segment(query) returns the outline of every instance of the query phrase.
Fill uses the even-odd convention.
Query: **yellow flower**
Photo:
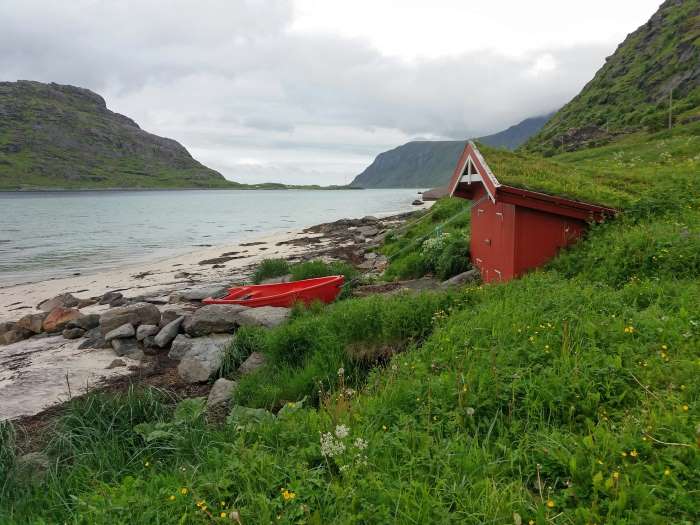
[[[634,333],[635,329],[632,325],[625,327],[624,330],[625,333],[630,333],[628,334]]]
[[[669,476],[671,475],[671,471],[670,468],[667,467],[664,471],[664,476]]]
[[[226,505],[227,504],[223,501],[221,501],[220,504],[221,507],[225,507]]]
[[[183,488],[180,489],[180,493],[183,495],[187,495],[188,493],[188,489],[183,487]]]
[[[667,350],[668,348],[666,344],[662,344],[664,345],[661,345],[662,350]]]
[[[638,451],[637,453],[636,449],[634,449],[630,452],[630,456],[635,457],[635,459],[638,455]]]
[[[176,496],[174,495],[170,495],[169,498],[170,501],[174,501],[176,498]]]
[[[529,520],[528,523],[528,525],[535,525],[535,521],[533,520]]]
[[[382,428],[385,432],[387,429],[388,428],[384,425],[382,425]]]
[[[546,506],[551,509],[555,507],[555,503],[552,499],[548,499],[547,503],[546,501]]]
[[[621,474],[617,471],[614,471],[612,475],[613,479],[618,480],[620,475]]]
[[[220,515],[221,518],[226,518],[227,516],[228,515],[224,512],[221,512]]]
[[[685,405],[682,405],[682,409],[685,413],[686,412],[689,410],[689,406],[687,404],[683,404]]]
[[[202,507],[204,506],[205,502],[202,500],[201,500],[196,503],[196,506],[201,508]]]
[[[628,456],[627,455],[627,452],[623,451],[622,453],[621,451],[621,456],[624,457]]]
[[[289,491],[285,489],[282,494],[284,500],[287,501],[294,500],[292,499],[296,498],[296,493],[292,492],[294,491]]]
[[[150,462],[146,461],[144,464],[145,467],[149,467],[150,466]]]

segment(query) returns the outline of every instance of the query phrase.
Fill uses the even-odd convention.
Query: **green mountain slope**
[[[455,163],[464,147],[465,141],[413,141],[378,155],[372,164],[353,180],[351,185],[356,187],[377,188],[405,187],[410,188],[435,187],[446,184],[453,171]],[[526,139],[541,129],[551,114],[527,119],[501,132],[480,138],[479,141],[492,146],[514,149],[521,145]]]
[[[49,188],[74,189],[97,188],[185,188],[228,187],[234,185],[217,172],[204,166],[192,158],[185,148],[175,141],[145,132],[131,119],[108,110],[103,98],[89,90],[71,86],[25,81],[0,83],[0,189],[28,189]]]
[[[672,120],[675,125],[700,119],[700,2],[696,0],[666,0],[647,23],[629,35],[580,93],[551,118],[538,134],[529,139],[525,145],[528,150],[548,154],[607,143],[618,135],[640,130],[656,131],[668,126],[670,101],[672,101]]]

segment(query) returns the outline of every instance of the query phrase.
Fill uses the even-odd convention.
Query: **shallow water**
[[[232,243],[264,233],[295,230],[304,227],[341,218],[394,213],[416,209],[410,205],[417,196],[414,189],[393,189],[389,190],[330,190],[326,191],[298,190],[216,190],[75,192],[0,193],[0,286],[93,272],[117,267],[123,264],[155,259],[196,250],[204,246]]]

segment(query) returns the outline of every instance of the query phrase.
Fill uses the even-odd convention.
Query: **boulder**
[[[0,322],[0,336],[7,332],[8,332],[17,328],[17,322],[10,321],[8,322]]]
[[[119,298],[113,299],[109,304],[110,308],[112,308],[124,306],[128,304],[129,302],[126,297],[121,297]]]
[[[135,329],[130,323],[126,323],[106,333],[104,337],[105,341],[111,341],[115,339],[126,339],[131,338],[135,336]]]
[[[97,303],[97,300],[95,299],[83,298],[85,299],[79,299],[78,303],[76,306],[76,308],[80,309],[93,305]]]
[[[67,328],[63,330],[62,334],[64,338],[69,339],[76,339],[82,337],[86,332],[84,329],[75,327],[77,328]]]
[[[238,313],[248,308],[237,305],[224,305],[216,304],[214,305],[207,305],[197,310],[192,316],[185,320],[184,325],[185,331],[190,335],[195,337],[215,333],[222,333],[233,332],[239,324],[237,318]]]
[[[114,308],[102,314],[100,318],[100,328],[103,335],[127,323],[136,327],[142,324],[150,324],[157,325],[160,320],[160,313],[157,307],[153,304],[141,302],[126,306]]]
[[[103,337],[99,328],[94,328],[84,333],[85,340],[79,345],[78,349],[98,349],[111,348],[111,344],[105,341]]]
[[[119,292],[107,292],[98,301],[100,305],[105,305],[109,304],[113,301],[123,298],[123,294]]]
[[[79,305],[79,300],[69,293],[64,293],[44,301],[40,303],[36,308],[45,312],[50,312],[58,307],[69,308],[75,307]]]
[[[163,307],[161,310],[161,320],[159,324],[161,328],[173,321],[179,317],[184,316],[186,317],[192,314],[196,309],[195,305],[187,304],[186,305],[180,304],[171,304]]]
[[[83,316],[83,315],[78,309],[59,306],[50,311],[50,312],[43,321],[42,327],[43,331],[50,332],[58,332],[63,330],[69,322],[77,319]]]
[[[170,344],[173,339],[177,336],[180,326],[185,318],[181,316],[164,326],[158,333],[154,338],[154,342],[158,347],[163,348]]]
[[[223,378],[219,378],[214,383],[211,389],[208,397],[206,406],[208,411],[211,410],[226,409],[231,399],[231,395],[237,386],[237,382]]]
[[[478,269],[472,269],[465,272],[459,274],[441,283],[442,287],[456,286],[472,282],[477,282],[481,280],[481,275]]]
[[[421,200],[417,199],[410,203],[415,206],[420,206],[424,204],[425,203]]]
[[[378,234],[380,232],[379,231],[376,227],[372,226],[361,226],[355,229],[355,231],[359,233],[361,236],[366,237],[372,237]]]
[[[0,346],[12,344],[27,339],[35,334],[30,330],[23,328],[19,327],[15,327],[15,328],[5,332],[0,336]]]
[[[69,329],[74,328],[80,328],[86,331],[91,330],[99,326],[100,316],[99,314],[88,314],[73,320],[69,322],[65,327]]]
[[[213,286],[207,286],[181,292],[180,294],[182,298],[188,301],[200,301],[209,297],[217,297],[225,295],[230,287],[221,285],[215,285]]]
[[[144,338],[141,342],[143,347],[143,350],[146,355],[155,355],[159,353],[160,349],[155,343],[155,336],[151,336],[149,335]]]
[[[268,307],[248,308],[237,313],[236,321],[239,326],[262,326],[267,328],[271,328],[277,326],[286,321],[290,314],[290,308],[266,306]]]
[[[233,336],[221,335],[191,339],[191,345],[189,349],[182,358],[178,366],[178,374],[185,382],[192,383],[207,381],[211,376],[215,374],[221,365],[222,357],[226,348],[233,339]]]
[[[140,341],[144,339],[149,336],[155,336],[159,331],[159,327],[156,325],[147,324],[143,324],[138,327],[136,331],[136,339]]]
[[[200,352],[200,348],[214,344],[226,346],[233,340],[234,336],[229,334],[214,334],[209,336],[194,338],[188,336],[184,334],[179,334],[173,341],[168,355],[169,359],[180,360],[191,351],[196,354]]]
[[[40,313],[28,314],[21,318],[16,324],[20,327],[29,330],[35,333],[39,333],[42,331],[43,323],[48,314],[47,312],[42,312]]]
[[[139,348],[138,343],[135,338],[128,339],[119,338],[111,340],[112,347],[117,355],[121,357],[125,356],[132,359],[138,360],[142,359],[144,355],[141,349]]]
[[[266,361],[265,357],[262,353],[258,352],[253,352],[240,366],[238,369],[238,373],[241,375],[246,375],[252,373],[261,368],[265,365]]]

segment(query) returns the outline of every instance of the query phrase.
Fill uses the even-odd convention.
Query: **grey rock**
[[[238,373],[241,375],[246,375],[252,373],[261,368],[265,365],[266,361],[265,357],[262,353],[258,352],[253,352],[240,366],[238,369]]]
[[[76,304],[76,308],[80,309],[93,305],[97,303],[97,299],[91,299],[85,298],[83,299],[79,299],[79,301],[77,305]]]
[[[195,354],[199,353],[202,347],[206,347],[215,344],[215,345],[228,346],[235,337],[229,334],[214,334],[209,336],[194,338],[188,336],[184,334],[179,334],[173,341],[168,355],[169,359],[180,360],[191,351]]]
[[[119,297],[121,298],[112,299],[114,300],[110,301],[109,306],[112,308],[119,307],[127,305],[129,301],[124,297]]]
[[[89,314],[82,317],[73,320],[69,322],[65,327],[69,329],[74,328],[80,328],[87,331],[99,326],[100,316],[99,314]]]
[[[111,340],[112,347],[118,356],[125,356],[132,359],[138,360],[142,359],[144,355],[141,349],[139,348],[138,343],[135,338],[127,339],[120,339]]]
[[[156,335],[159,331],[159,327],[156,325],[147,324],[143,324],[138,327],[136,331],[136,339],[140,341],[145,339],[148,336],[152,336]]]
[[[361,227],[357,227],[355,231],[359,233],[361,236],[366,237],[372,237],[378,234],[379,230],[375,227],[371,226],[359,226]]]
[[[126,339],[131,338],[135,336],[135,330],[132,324],[126,323],[112,330],[105,334],[104,339],[107,341],[111,341],[115,339]]]
[[[61,332],[67,325],[70,322],[83,317],[83,315],[78,309],[59,306],[50,311],[44,320],[42,326],[42,330],[46,332]]]
[[[0,346],[7,345],[22,341],[36,334],[30,330],[21,327],[17,327],[13,329],[6,332],[0,336]]]
[[[113,301],[119,299],[123,297],[123,294],[119,292],[106,292],[99,300],[99,304],[101,305],[105,305],[109,304]]]
[[[197,310],[192,316],[185,320],[184,325],[184,330],[190,335],[195,337],[215,333],[222,333],[233,332],[238,325],[237,314],[248,308],[237,305],[217,305],[207,305]]]
[[[160,312],[155,305],[141,302],[126,306],[112,309],[102,314],[100,318],[100,328],[104,336],[112,330],[127,323],[136,326],[143,324],[152,324],[157,325],[160,320]]]
[[[103,337],[99,328],[94,328],[84,333],[85,340],[79,345],[78,349],[98,349],[111,348],[111,344],[105,341]]]
[[[159,353],[160,349],[156,344],[154,336],[147,336],[141,341],[145,355],[155,355]]]
[[[266,306],[268,307],[248,308],[237,313],[236,320],[239,326],[261,326],[271,328],[279,325],[288,319],[291,310],[287,308]]]
[[[191,301],[201,300],[210,297],[217,297],[225,295],[228,291],[228,286],[215,285],[213,286],[207,286],[181,292],[181,296],[186,300]]]
[[[8,322],[0,322],[0,336],[9,331],[14,330],[18,326],[17,322],[10,321]]]
[[[481,280],[481,276],[479,270],[475,269],[472,269],[457,275],[441,283],[442,287],[456,286],[473,282],[477,282]]]
[[[211,389],[207,401],[207,410],[218,409],[222,407],[227,407],[231,399],[231,395],[237,386],[237,382],[222,378],[216,380]]]
[[[178,366],[178,374],[185,382],[192,383],[207,381],[211,376],[215,374],[221,365],[223,355],[226,348],[233,339],[233,336],[221,335],[191,339],[191,347],[182,358]]]
[[[67,328],[63,330],[62,334],[65,339],[77,339],[83,336],[87,332],[81,328]]]
[[[121,359],[115,359],[105,368],[108,369],[113,369],[118,367],[122,367],[126,366],[126,363]]]
[[[76,306],[79,304],[79,300],[69,293],[64,293],[44,301],[40,303],[36,308],[45,312],[49,312],[53,310],[58,307],[71,308]]]
[[[185,318],[181,316],[164,326],[158,333],[154,338],[154,342],[158,347],[163,348],[167,346],[178,334],[180,326]]]
[[[161,328],[179,317],[184,316],[186,317],[190,315],[196,310],[196,306],[191,304],[170,304],[161,308],[161,320],[159,324]]]
[[[28,314],[24,316],[17,322],[17,326],[31,331],[35,333],[40,333],[42,329],[43,322],[48,314],[47,312]]]

